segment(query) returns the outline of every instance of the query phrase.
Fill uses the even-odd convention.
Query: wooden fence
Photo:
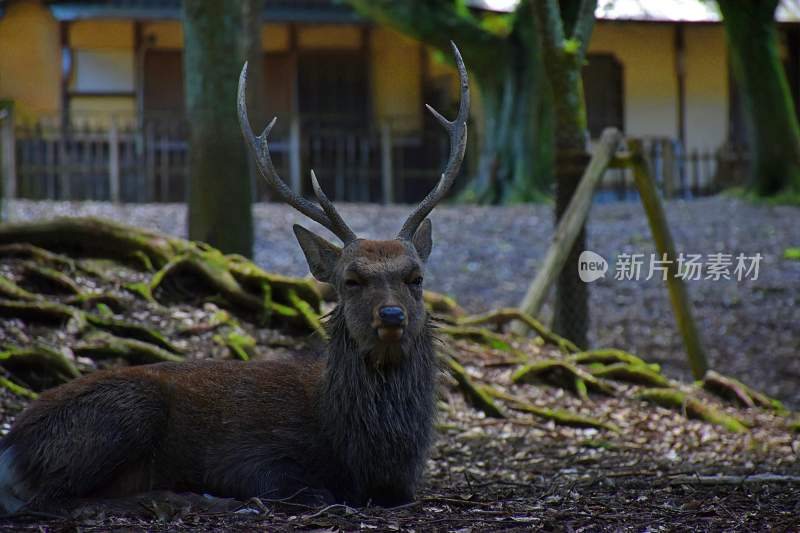
[[[187,196],[188,158],[188,126],[181,121],[152,119],[139,126],[133,117],[109,117],[76,119],[66,128],[61,128],[57,119],[42,120],[32,125],[13,124],[13,109],[4,109],[5,118],[0,120],[0,151],[5,197],[12,198],[113,201],[118,202],[184,202]],[[276,168],[294,190],[310,195],[309,169],[314,168],[324,189],[335,201],[378,202],[418,202],[435,183],[448,154],[448,139],[437,127],[409,134],[399,121],[382,123],[378,129],[320,127],[325,121],[294,118],[275,130],[270,147]],[[644,150],[661,193],[667,198],[687,198],[713,194],[724,188],[744,184],[750,160],[746,151],[727,148],[686,153],[675,139],[649,137],[643,139]],[[595,195],[596,201],[612,201],[638,198],[632,176],[628,170],[613,169],[608,171]],[[255,179],[257,200],[267,200],[271,194],[262,179]]]
[[[749,154],[745,148],[726,146],[703,150],[693,149],[687,153],[676,139],[660,137],[642,137],[642,142],[644,153],[659,190],[665,198],[689,198],[712,195],[726,188],[744,185],[747,180],[750,162]],[[609,169],[596,195],[605,200],[622,200],[638,198],[638,194],[631,171],[627,169]]]
[[[7,196],[34,199],[107,200],[118,202],[184,202],[187,196],[188,158],[188,127],[184,122],[149,120],[139,128],[132,119],[107,118],[103,121],[75,120],[66,128],[59,127],[56,120],[42,120],[33,125],[18,125],[14,128],[15,162],[11,170],[13,184]],[[383,202],[413,202],[422,198],[435,183],[447,156],[447,138],[439,129],[411,134],[398,132],[393,122],[385,122],[378,130],[321,128],[297,119],[289,121],[289,127],[273,133],[269,147],[276,167],[292,189],[310,194],[309,169],[313,168],[329,196],[338,201]],[[263,180],[255,180],[258,200],[269,199],[270,192]]]

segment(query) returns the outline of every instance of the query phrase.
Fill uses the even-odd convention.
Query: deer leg
[[[166,404],[156,383],[122,377],[91,376],[77,380],[47,392],[18,418],[10,433],[0,443],[0,505],[8,512],[14,512],[24,505],[41,508],[47,507],[59,501],[88,496],[104,496],[106,487],[115,495],[130,494],[147,489],[148,479],[136,467],[147,462],[159,440],[166,422]]]

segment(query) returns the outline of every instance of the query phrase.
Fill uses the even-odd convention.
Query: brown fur
[[[10,433],[0,443],[0,506],[12,511],[24,504],[44,508],[76,498],[125,496],[152,490],[188,491],[237,498],[283,498],[300,495],[301,499],[330,502],[397,504],[412,498],[424,464],[431,437],[434,409],[435,357],[419,281],[430,246],[430,224],[424,224],[413,241],[353,241],[342,250],[303,230],[295,230],[314,274],[335,287],[340,300],[328,323],[330,340],[323,354],[257,362],[211,361],[173,363],[100,371],[46,392],[18,417]],[[389,306],[405,312],[401,326],[380,323],[379,309]]]

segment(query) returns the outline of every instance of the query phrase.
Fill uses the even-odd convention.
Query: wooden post
[[[13,103],[9,102],[0,106],[0,146],[2,151],[0,153],[0,174],[2,174],[2,182],[0,182],[0,200],[14,199],[17,195],[16,187],[17,181],[16,171],[15,124],[15,117]]]
[[[663,189],[664,197],[669,199],[675,197],[675,163],[675,153],[673,141],[670,139],[666,139],[663,145],[662,158],[663,163],[662,170]]]
[[[392,133],[389,121],[384,121],[381,125],[381,172],[382,194],[382,203],[386,205],[394,203],[394,183],[393,172],[392,149]]]
[[[577,269],[577,265],[565,265],[566,260],[590,209],[594,192],[609,164],[612,160],[622,137],[619,131],[613,128],[604,130],[578,186],[556,229],[552,242],[547,252],[537,275],[529,286],[525,296],[519,306],[520,310],[532,316],[538,315],[551,287],[564,267]],[[515,331],[521,332],[525,330],[525,326],[518,323],[514,327]]]
[[[674,243],[669,230],[665,214],[647,165],[642,153],[642,145],[639,139],[630,139],[628,145],[631,154],[630,161],[634,177],[659,255],[667,258],[667,287],[677,324],[683,339],[692,373],[695,379],[702,379],[708,369],[708,363],[698,330],[692,316],[691,305],[682,279],[676,276],[678,272],[677,255]]]
[[[290,184],[291,190],[297,194],[302,194],[301,169],[301,139],[300,120],[298,114],[293,114],[290,125],[289,150],[289,164]]]
[[[116,118],[112,117],[108,132],[109,154],[109,197],[112,202],[117,203],[120,201],[120,172],[119,149],[119,132]]]

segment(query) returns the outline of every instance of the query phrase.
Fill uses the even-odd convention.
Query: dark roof
[[[56,0],[47,2],[55,18],[59,20],[102,19],[119,19],[162,20],[179,19],[181,15],[181,0],[86,0],[60,1]],[[352,9],[340,0],[263,0],[263,20],[273,22],[317,22],[344,23],[365,22]],[[0,5],[6,2],[0,1]]]

